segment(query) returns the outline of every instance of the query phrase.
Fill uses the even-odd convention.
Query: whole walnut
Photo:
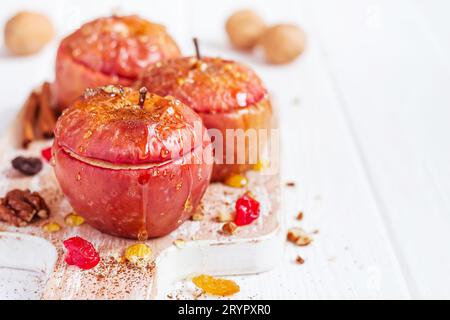
[[[267,61],[274,64],[282,64],[291,62],[301,54],[304,50],[306,37],[304,31],[295,25],[289,24],[280,24],[268,28],[260,38],[259,44],[263,49]]]
[[[23,11],[18,13],[7,21],[4,32],[5,45],[13,55],[27,55],[35,53],[42,49],[53,37],[54,33],[52,24],[48,18],[42,14],[31,12]]]
[[[261,17],[254,12],[250,10],[242,10],[235,13],[229,17],[226,23],[225,27],[230,40],[234,47],[244,50],[248,50],[253,48],[266,28],[265,24]]]

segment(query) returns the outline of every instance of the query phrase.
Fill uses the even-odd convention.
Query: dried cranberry
[[[66,263],[70,265],[75,265],[84,270],[90,269],[96,266],[99,262],[100,258],[98,253],[91,243],[80,237],[73,237],[64,241],[63,243],[65,247],[68,251],[65,258]]]
[[[41,152],[42,157],[48,161],[48,163],[51,159],[52,155],[51,150],[53,148],[49,147],[44,149]]]
[[[235,207],[236,216],[235,217],[235,224],[239,226],[247,225],[251,223],[259,217],[260,211],[260,206],[259,202],[252,197],[249,193],[245,193],[244,195],[239,198],[236,202]]]
[[[19,156],[14,159],[13,159],[11,163],[13,168],[26,175],[31,176],[32,176],[40,172],[42,168],[42,162],[39,158],[31,157],[25,157]]]

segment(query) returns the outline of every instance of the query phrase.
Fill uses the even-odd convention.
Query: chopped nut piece
[[[11,209],[7,207],[2,204],[1,206],[0,204],[0,220],[13,225],[17,227],[22,227],[27,225],[27,222],[16,216],[14,211]]]
[[[304,264],[305,260],[299,255],[296,257],[296,263],[299,264]]]
[[[216,221],[221,223],[226,222],[233,221],[234,219],[234,214],[230,212],[220,211],[216,217]]]
[[[286,186],[289,187],[295,187],[296,186],[295,182],[291,181],[287,181],[289,182],[286,182]]]
[[[234,281],[225,279],[217,278],[207,275],[200,275],[193,278],[192,281],[197,287],[201,289],[205,292],[209,294],[220,296],[227,296],[232,295],[240,291],[240,288]]]
[[[193,299],[196,300],[197,300],[205,294],[205,291],[197,289],[193,294]]]
[[[184,247],[185,245],[185,241],[182,239],[177,239],[173,241],[173,243],[176,247],[180,249]]]
[[[231,235],[235,233],[237,229],[237,225],[233,222],[226,222],[222,227],[222,231],[224,234]]]
[[[84,218],[81,216],[75,213],[69,213],[65,218],[65,223],[69,226],[78,226],[84,223]]]
[[[303,229],[296,227],[295,228],[291,228],[288,232],[287,237],[288,240],[298,246],[304,246],[309,245],[312,241],[313,240]]]
[[[43,231],[47,233],[53,233],[58,231],[61,230],[61,226],[57,223],[55,222],[51,222],[44,224],[42,227]]]
[[[193,220],[191,221],[200,221],[204,219],[204,215],[201,213],[195,212],[197,213],[194,213],[191,219]]]
[[[24,226],[28,223],[31,222],[36,215],[40,218],[48,218],[50,211],[43,198],[36,192],[32,193],[29,189],[23,190],[15,189],[8,192],[4,198],[0,198],[0,220],[18,226]]]
[[[296,219],[300,221],[301,220],[302,220],[304,215],[302,211],[300,211],[297,216]]]
[[[137,244],[135,244],[128,247],[126,250],[124,255],[126,259],[130,262],[139,266],[144,266],[151,260],[152,256],[152,251],[148,245],[141,243]]]

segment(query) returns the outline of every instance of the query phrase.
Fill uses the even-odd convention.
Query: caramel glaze
[[[139,105],[139,91],[129,88],[112,85],[95,89],[87,89],[82,97],[76,100],[70,108],[66,109],[58,120],[55,131],[55,140],[58,145],[82,157],[86,157],[116,164],[132,164],[157,163],[178,158],[202,144],[202,139],[207,137],[200,117],[188,107],[176,99],[169,97],[163,97],[153,94],[146,95],[143,105]]]
[[[163,96],[170,95],[179,99],[198,112],[211,113],[227,112],[253,105],[267,97],[267,91],[259,77],[249,68],[236,62],[219,58],[204,57],[200,60],[193,56],[175,59],[171,59],[164,62],[159,62],[149,67],[138,82],[138,86],[146,86],[150,91]]]

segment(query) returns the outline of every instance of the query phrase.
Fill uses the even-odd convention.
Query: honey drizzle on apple
[[[221,112],[226,112],[236,109],[244,108],[255,104],[266,98],[267,92],[262,82],[252,70],[236,62],[219,58],[201,57],[197,56],[169,60],[163,64],[156,64],[150,67],[148,71],[144,76],[141,85],[146,85],[150,91],[163,96],[170,95],[178,98],[198,112],[214,113]]]

